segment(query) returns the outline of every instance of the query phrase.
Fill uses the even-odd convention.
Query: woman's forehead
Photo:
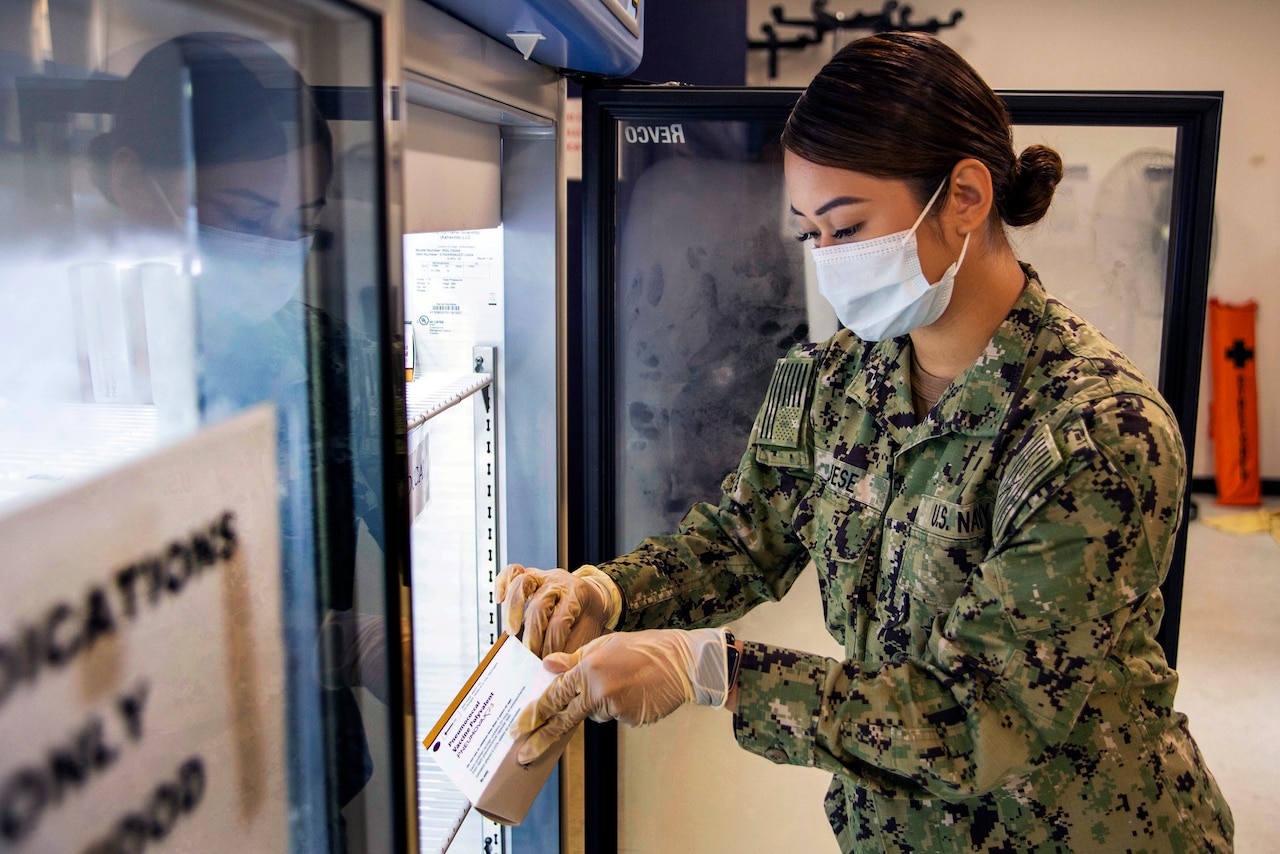
[[[784,162],[786,184],[791,206],[795,212],[805,216],[820,215],[822,207],[834,198],[845,197],[860,201],[896,200],[909,195],[909,189],[903,180],[878,177],[861,172],[813,163],[791,152],[787,152]]]
[[[249,193],[270,199],[282,207],[295,207],[311,202],[314,197],[322,196],[331,169],[320,144],[313,145],[266,159],[203,166],[198,169],[197,187],[201,194],[241,195],[247,198]]]

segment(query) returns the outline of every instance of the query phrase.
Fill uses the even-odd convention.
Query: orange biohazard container
[[[1256,375],[1256,324],[1257,304],[1254,300],[1236,306],[1211,297],[1209,308],[1209,343],[1212,392],[1209,431],[1214,453],[1214,466],[1218,503],[1232,505],[1257,505],[1261,503],[1261,489],[1257,382]]]

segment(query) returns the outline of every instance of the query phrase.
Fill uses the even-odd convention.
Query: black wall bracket
[[[856,11],[851,14],[827,11],[828,0],[812,0],[811,18],[787,18],[782,6],[771,7],[772,22],[760,25],[765,38],[748,41],[748,50],[767,50],[769,79],[776,79],[778,75],[778,54],[785,50],[802,50],[812,45],[820,44],[828,33],[846,30],[866,30],[873,33],[896,32],[922,32],[935,34],[944,29],[955,27],[965,14],[960,10],[954,10],[947,22],[935,17],[927,20],[912,21],[913,8],[909,5],[901,5],[895,0],[884,0],[879,12]],[[776,30],[778,26],[810,30],[788,38],[781,38]]]

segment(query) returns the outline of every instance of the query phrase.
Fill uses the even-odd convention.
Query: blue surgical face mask
[[[879,341],[907,334],[915,329],[936,322],[949,305],[955,279],[968,247],[970,236],[966,234],[959,258],[945,272],[940,280],[931,286],[921,270],[916,237],[917,230],[946,183],[944,179],[910,229],[878,238],[812,249],[819,290],[832,305],[841,322],[862,340]]]
[[[278,311],[300,293],[312,240],[310,236],[289,240],[235,232],[199,223],[197,230],[201,266],[199,277],[202,304],[225,316],[233,316],[248,322],[260,322]]]

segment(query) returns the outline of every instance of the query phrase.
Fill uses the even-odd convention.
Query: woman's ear
[[[181,225],[174,222],[175,207],[166,194],[170,181],[157,179],[146,172],[135,151],[128,147],[122,147],[113,153],[109,161],[107,178],[109,191],[119,208],[140,222],[159,227]]]
[[[139,159],[131,148],[123,147],[112,153],[108,165],[107,182],[110,195],[123,210],[136,216],[141,194],[140,186],[145,178]]]
[[[943,209],[944,227],[954,228],[954,233],[961,236],[975,231],[985,224],[991,212],[994,201],[991,174],[982,162],[973,158],[965,158],[954,166],[950,176],[947,203]]]

